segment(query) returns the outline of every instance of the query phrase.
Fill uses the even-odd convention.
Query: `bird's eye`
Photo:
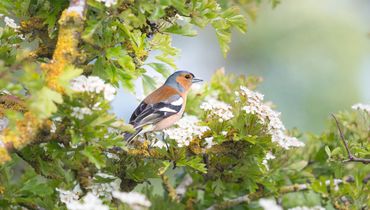
[[[187,79],[191,79],[191,77],[188,73],[188,75],[185,75],[186,80]]]

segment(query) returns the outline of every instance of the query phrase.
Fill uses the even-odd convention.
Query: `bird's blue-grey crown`
[[[203,81],[203,80],[195,78],[194,74],[188,71],[180,70],[175,72],[167,78],[167,79],[164,85],[170,86],[179,90],[182,92],[186,90],[178,83],[176,79],[179,75],[186,74],[190,74],[192,77],[192,83],[200,82]]]

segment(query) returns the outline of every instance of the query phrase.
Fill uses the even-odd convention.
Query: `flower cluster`
[[[117,2],[117,0],[96,0],[97,2],[101,2],[105,4],[106,7],[110,7],[116,4]]]
[[[4,19],[5,25],[15,30],[17,30],[21,27],[15,23],[15,20],[7,16],[5,16]],[[3,14],[0,14],[0,18],[4,16]]]
[[[269,170],[268,160],[272,160],[276,158],[272,153],[273,152],[268,152],[262,162],[262,164],[267,168],[265,169]]]
[[[269,106],[263,102],[263,95],[257,92],[251,91],[247,87],[241,86],[240,91],[234,92],[237,96],[237,101],[241,101],[240,99],[240,95],[245,96],[247,105],[241,108],[248,114],[253,114],[257,116],[261,124],[267,123],[268,131],[272,138],[272,142],[276,142],[285,149],[289,149],[291,147],[301,147],[305,145],[294,137],[287,136],[285,133],[285,127],[280,119],[280,113],[275,111]]]
[[[98,94],[103,93],[104,99],[108,101],[112,101],[114,98],[116,93],[116,89],[111,85],[107,83],[106,84],[103,80],[96,76],[91,76],[87,77],[83,75],[76,78],[71,81],[71,89],[77,92],[83,92],[94,93]]]
[[[65,202],[67,209],[72,210],[109,210],[109,207],[106,205],[104,205],[102,200],[101,199],[90,192],[89,192],[80,200],[72,200],[69,202]]]
[[[128,204],[133,210],[137,210],[146,209],[150,207],[151,206],[151,202],[143,195],[139,193],[135,192],[126,192],[114,191],[112,194],[114,198],[118,199],[119,200],[124,203]]]
[[[231,110],[232,110],[232,107],[228,104],[224,102],[220,101],[215,98],[211,97],[207,97],[205,101],[200,105],[200,108],[205,111],[209,111],[212,116],[215,116],[219,118],[219,122],[223,122],[229,120],[234,117],[234,116]]]
[[[76,118],[80,120],[82,120],[83,119],[85,115],[91,115],[92,113],[91,109],[84,107],[72,107],[72,113],[71,115]]]
[[[187,146],[189,145],[191,140],[195,137],[201,137],[203,133],[210,129],[209,128],[208,126],[201,126],[200,127],[198,118],[194,116],[184,116],[183,118],[179,120],[176,124],[177,126],[172,128],[166,129],[165,128],[164,133],[168,135],[170,139],[174,139],[177,143],[179,147]]]
[[[112,192],[120,189],[120,186],[121,180],[116,178],[113,176],[107,174],[101,173],[96,174],[100,176],[100,177],[114,179],[113,181],[106,183],[96,183],[86,188],[89,189],[95,196],[102,197],[103,197],[109,200],[113,199],[112,198]]]
[[[325,210],[325,208],[320,206],[306,207],[308,206],[298,206],[296,207],[287,209],[290,210]]]
[[[116,179],[110,183],[104,183],[94,184],[86,189],[90,190],[84,197],[80,198],[81,194],[83,193],[79,185],[76,185],[72,191],[65,190],[57,188],[56,190],[59,192],[59,197],[60,201],[66,205],[67,209],[72,210],[102,210],[109,209],[108,206],[104,205],[102,200],[99,198],[104,198],[104,200],[112,200],[113,197],[128,205],[135,210],[146,209],[151,206],[151,202],[143,195],[139,193],[135,192],[119,192],[120,179]],[[98,173],[98,175],[104,178],[116,178],[110,175],[102,173]]]
[[[368,113],[369,115],[370,113],[370,104],[366,104],[359,103],[355,104],[351,107],[351,108],[355,110],[360,110]]]

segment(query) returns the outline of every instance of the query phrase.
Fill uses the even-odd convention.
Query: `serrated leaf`
[[[87,146],[82,152],[81,150],[81,154],[85,155],[89,160],[92,163],[99,169],[100,169],[105,166],[105,158],[103,154],[97,148],[93,146]]]
[[[48,88],[49,87],[43,87],[42,89],[38,91],[33,93],[31,99],[30,108],[34,113],[38,113],[38,117],[41,119],[47,118],[48,117],[53,113],[57,111],[57,107],[56,104],[59,104],[63,102],[63,99],[60,93],[57,92]]]
[[[187,24],[183,25],[176,24],[166,29],[165,31],[170,33],[177,34],[185,36],[189,36],[192,37],[197,35],[197,31],[193,29],[193,28],[191,24]]]
[[[156,71],[161,74],[164,78],[166,78],[170,75],[171,71],[170,70],[165,64],[159,63],[148,63],[150,64],[146,64],[151,67]]]
[[[197,156],[198,157],[193,157],[192,159],[186,160],[187,159],[182,159],[176,162],[178,166],[187,166],[203,173],[205,173],[207,172],[206,165],[203,163],[201,158]]]
[[[156,88],[156,82],[153,78],[146,75],[142,75],[142,82],[145,95],[146,94],[148,94]]]

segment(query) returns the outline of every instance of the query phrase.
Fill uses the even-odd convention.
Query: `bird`
[[[135,131],[131,133],[126,132],[123,137],[129,145],[138,135],[145,134],[149,132],[158,131],[168,128],[178,121],[182,116],[184,112],[186,104],[187,95],[192,85],[192,84],[204,81],[198,78],[195,78],[194,74],[188,71],[181,70],[175,72],[169,76],[163,85],[151,93],[139,104],[130,117],[129,122],[133,127]]]

